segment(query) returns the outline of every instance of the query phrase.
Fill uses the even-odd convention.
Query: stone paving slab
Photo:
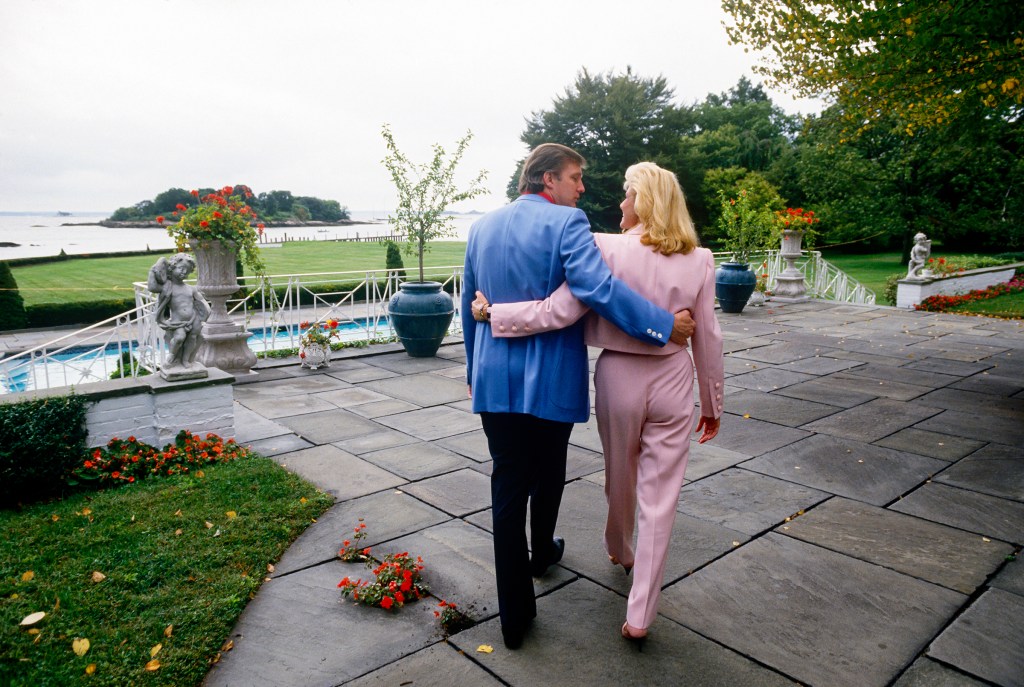
[[[728,412],[790,427],[797,427],[841,411],[839,407],[745,389],[729,396],[727,400]]]
[[[467,387],[464,380],[457,380],[433,374],[411,374],[400,377],[364,382],[360,384],[361,387],[384,394],[392,398],[409,402],[421,407],[435,406],[466,399],[467,395]]]
[[[441,357],[426,357],[414,358],[403,352],[363,359],[367,364],[404,375],[412,375],[450,367],[452,364],[451,360]]]
[[[362,454],[361,458],[390,472],[412,481],[418,480],[467,467],[471,464],[470,460],[431,443],[420,441],[417,442]]]
[[[1011,545],[907,515],[842,498],[834,498],[817,506],[778,529],[780,533],[964,593],[970,594],[984,583],[1014,549]]]
[[[345,687],[395,687],[399,685],[408,685],[418,687],[460,687],[464,686],[499,687],[503,684],[467,657],[465,652],[459,650],[447,642],[440,642],[350,682],[345,683]]]
[[[459,517],[491,507],[490,482],[488,477],[470,469],[464,469],[427,479],[402,487],[404,491],[445,512]]]
[[[287,427],[292,431],[315,444],[325,444],[379,431],[379,427],[374,423],[357,416],[343,409],[332,410],[280,418],[280,423]]]
[[[999,589],[989,589],[948,627],[929,647],[927,655],[1004,687],[1018,687],[1024,684],[1024,652],[1020,651],[1024,643],[1024,598]]]
[[[936,478],[936,481],[977,491],[995,496],[1012,499],[1019,502],[1024,501],[1024,452],[1021,448],[1021,442],[1013,446],[1007,445],[990,444],[950,467]]]
[[[909,427],[873,443],[880,446],[927,456],[951,462],[958,460],[984,446],[985,442],[922,430],[914,427]]]
[[[697,480],[731,467],[748,459],[748,455],[716,446],[716,440],[702,444],[692,439],[689,446],[689,457],[686,472],[686,479],[690,481]]]
[[[347,565],[338,561],[307,569],[264,584],[256,598],[248,604],[232,633],[233,650],[222,654],[221,660],[212,668],[204,683],[208,687],[282,687],[331,687],[372,671],[439,641],[440,632],[431,603],[416,602],[391,613],[342,600],[336,583],[347,574]]]
[[[977,343],[965,343],[948,339],[944,336],[930,341],[915,344],[910,347],[914,352],[927,351],[924,355],[933,358],[948,359],[969,362],[976,362],[983,361],[991,356],[1005,352],[1005,348]]]
[[[332,366],[331,376],[352,384],[388,378],[398,377],[399,373],[388,370],[363,363],[359,363],[358,367],[353,367],[349,369],[339,370],[334,370]]]
[[[802,430],[766,422],[751,418],[746,419],[732,413],[728,409],[721,417],[721,425],[719,434],[713,441],[718,447],[752,456],[760,455],[791,444],[809,436],[809,433]]]
[[[276,399],[264,398],[257,398],[243,399],[239,402],[255,412],[266,418],[275,419],[291,416],[331,410],[337,407],[317,395],[302,395],[284,396]]]
[[[596,452],[570,445],[567,452],[566,482],[572,481],[604,470],[604,458],[602,453]]]
[[[781,369],[810,374],[818,376],[831,374],[838,371],[855,369],[862,365],[862,362],[853,360],[843,360],[836,357],[830,357],[837,351],[833,349],[826,355],[817,355],[799,360],[780,364]]]
[[[233,405],[234,409],[234,420],[235,438],[238,443],[246,445],[254,441],[291,433],[290,429],[276,422],[263,417],[245,407],[236,401]]]
[[[1000,572],[991,582],[991,586],[1024,597],[1024,562],[1019,556],[1014,560],[1008,561]]]
[[[724,371],[727,377],[738,375],[764,368],[774,369],[775,366],[767,365],[757,362],[736,357],[732,355],[725,355],[723,362]]]
[[[461,382],[465,387],[467,380],[466,366],[464,363],[459,365],[448,368],[439,369],[432,372],[433,374],[457,380]]]
[[[985,687],[988,683],[981,682],[927,658],[920,658],[894,683],[893,687]]]
[[[771,342],[771,336],[788,330],[790,327],[769,322],[758,321],[752,318],[740,316],[735,316],[717,311],[716,315],[719,321],[720,328],[724,335],[731,338],[770,337],[767,339]]]
[[[292,433],[271,437],[253,442],[247,444],[249,448],[263,456],[270,457],[303,449],[310,448],[314,445]]]
[[[918,399],[920,403],[942,409],[970,412],[983,408],[986,413],[1003,415],[1024,422],[1024,400],[999,396],[960,389],[950,389],[937,390],[925,395]]]
[[[968,362],[951,360],[939,358],[928,358],[908,363],[905,367],[909,369],[915,369],[961,377],[967,377],[991,369],[994,364],[989,362]]]
[[[292,377],[276,380],[239,385],[235,386],[235,398],[242,401],[258,399],[276,400],[286,396],[300,396],[349,387],[348,383],[324,374],[311,373],[296,377]]]
[[[366,526],[366,537],[360,541],[360,546],[373,548],[383,542],[407,535],[420,529],[447,521],[450,516],[404,493],[389,489],[334,505],[303,532],[289,548],[275,566],[274,578],[335,559],[345,540],[355,543],[354,530],[362,521]]]
[[[1018,545],[1024,544],[1024,503],[930,481],[913,492],[889,506],[890,509]]]
[[[603,454],[603,448],[601,444],[597,426],[596,416],[592,414],[587,422],[574,425],[569,441],[570,445],[586,449]]]
[[[998,414],[989,414],[983,407],[973,412],[947,410],[917,425],[921,429],[954,435],[982,441],[990,441],[1005,445],[1024,446],[1024,418]]]
[[[416,438],[403,433],[385,428],[380,428],[380,430],[369,434],[365,434],[337,441],[331,443],[344,450],[357,455],[361,455],[371,451],[380,450],[417,442]]]
[[[428,408],[375,418],[376,422],[424,440],[430,441],[480,429],[480,421],[477,416],[445,406],[436,406]]]
[[[730,354],[732,356],[774,365],[780,365],[827,354],[834,349],[796,342],[781,342]]]
[[[885,505],[947,466],[943,461],[825,435],[813,435],[796,443],[741,464],[743,468],[857,500],[880,506]]]
[[[365,418],[372,419],[379,417],[398,414],[419,409],[421,407],[414,404],[385,397],[388,400],[384,400],[357,405],[349,406],[348,411]]]
[[[682,487],[677,511],[686,515],[723,526],[750,535],[756,535],[769,529],[802,510],[810,508],[831,496],[827,493],[738,468],[732,468]]]
[[[886,686],[913,659],[967,599],[962,594],[787,537],[770,533],[753,541],[665,590],[662,596],[662,614],[787,675],[804,684],[844,687]]]
[[[793,684],[790,680],[661,617],[656,621],[641,654],[619,635],[625,608],[625,600],[587,580],[579,580],[538,599],[538,614],[519,651],[509,651],[501,644],[497,619],[453,636],[449,641],[506,684],[527,686],[568,685],[642,685],[652,687],[684,684],[711,687],[781,687]],[[484,644],[494,647],[493,653],[476,653],[476,648]]]
[[[440,439],[433,442],[439,445],[467,457],[479,463],[490,461],[491,457],[488,448],[487,439],[482,429]]]
[[[861,376],[879,380],[886,380],[927,387],[934,389],[943,387],[957,382],[960,378],[956,376],[905,367],[895,367],[891,365],[876,363],[867,363],[847,371],[852,375]]]
[[[404,479],[368,463],[355,456],[332,445],[322,445],[274,457],[275,461],[314,484],[318,488],[340,500],[362,496],[385,489],[392,488],[405,483]]]
[[[873,442],[906,428],[941,412],[940,410],[915,403],[906,403],[883,398],[874,400],[853,408],[843,410],[825,418],[802,425],[802,429],[860,441]]]
[[[604,543],[604,531],[607,514],[606,500],[602,488],[587,481],[578,481],[567,485],[564,493],[556,533],[566,539],[566,548],[561,566],[617,592],[623,596],[627,596],[633,579],[625,575],[621,567],[610,564]],[[667,585],[731,550],[749,539],[742,533],[721,525],[678,514],[674,524],[663,584]]]
[[[957,382],[951,387],[993,395],[1010,397],[1024,390],[1024,375],[1018,376],[1012,376],[996,373],[997,369],[980,373]]]
[[[777,390],[814,379],[813,375],[776,368],[768,368],[729,377],[729,385],[765,392]]]
[[[385,401],[392,400],[390,396],[378,393],[360,386],[352,386],[347,388],[318,393],[316,397],[328,402],[332,405],[339,408],[345,408],[378,401]]]
[[[849,385],[836,385],[832,383],[833,375],[825,378],[816,378],[811,381],[801,383],[787,387],[778,392],[778,395],[810,401],[844,408],[848,408],[863,404],[878,397],[879,393],[868,393],[848,388]]]

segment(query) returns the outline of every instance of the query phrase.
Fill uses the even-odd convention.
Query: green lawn
[[[833,252],[823,252],[823,257],[828,261],[860,282],[875,293],[880,300],[885,289],[885,282],[888,277],[894,274],[906,274],[907,268],[906,263],[900,261],[900,253],[896,252],[865,255]]]
[[[999,296],[986,300],[972,302],[963,306],[945,311],[953,313],[969,313],[1017,319],[1024,319],[1024,292],[1019,292]]]
[[[73,260],[11,268],[25,302],[29,306],[47,302],[87,301],[133,297],[133,281],[145,282],[150,268],[160,254]],[[265,248],[261,252],[270,274],[296,274],[381,269],[385,267],[386,247],[377,243],[367,243],[322,241],[288,243],[279,248]],[[426,266],[461,265],[464,259],[465,242],[431,242],[425,257]],[[408,271],[415,269],[415,256],[402,256]]]
[[[147,480],[126,486],[28,506],[20,511],[0,510],[0,660],[0,685],[199,685],[244,608],[284,549],[334,500],[267,458],[255,457],[206,467],[197,474]],[[46,616],[32,631],[18,626],[24,617],[41,610]],[[73,649],[74,640],[89,640],[88,650],[79,657]]]

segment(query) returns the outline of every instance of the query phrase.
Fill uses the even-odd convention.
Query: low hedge
[[[135,308],[135,299],[114,299],[110,300],[51,303],[43,303],[26,307],[29,328],[45,328],[72,325],[88,326],[115,316]]]
[[[73,395],[11,403],[0,403],[0,507],[7,507],[59,494],[65,486],[65,478],[80,462],[87,448],[86,401],[84,396]]]

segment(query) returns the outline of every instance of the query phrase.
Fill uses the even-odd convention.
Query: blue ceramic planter
[[[716,269],[716,276],[715,293],[722,311],[726,313],[741,313],[756,285],[756,275],[750,271],[748,265],[743,263],[726,262]]]
[[[408,282],[400,284],[400,292],[395,294],[389,302],[389,319],[400,341],[409,355],[413,357],[431,357],[435,355],[444,337],[453,318],[454,306],[451,296],[442,290],[442,284],[438,282],[428,281],[426,282]]]

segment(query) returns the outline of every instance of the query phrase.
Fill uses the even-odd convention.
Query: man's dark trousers
[[[552,542],[565,480],[568,441],[573,427],[572,423],[557,422],[524,414],[483,412],[480,417],[493,461],[491,480],[493,534],[500,621],[503,627],[514,631],[524,629],[537,614],[525,531],[527,501],[530,505],[532,550],[535,560],[550,561],[554,554]]]

